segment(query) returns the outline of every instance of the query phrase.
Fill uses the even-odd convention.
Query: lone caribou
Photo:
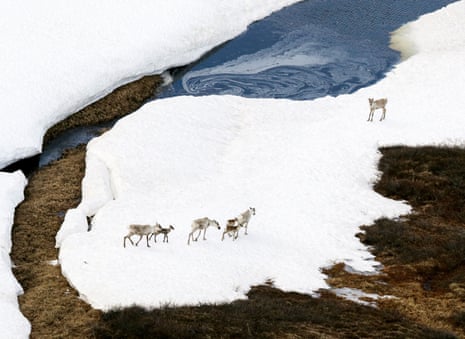
[[[370,111],[369,116],[367,121],[373,121],[373,119],[374,113],[376,109],[382,109],[382,114],[380,120],[381,121],[385,119],[386,112],[387,98],[377,99],[379,100],[374,100],[374,98],[369,98],[368,101],[369,101]]]

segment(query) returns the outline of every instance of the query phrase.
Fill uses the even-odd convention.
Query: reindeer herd
[[[133,224],[129,226],[129,232],[123,239],[123,247],[126,247],[126,240],[129,240],[133,246],[134,244],[131,238],[134,235],[139,235],[139,239],[135,244],[136,247],[145,235],[146,239],[147,247],[150,247],[149,241],[153,236],[155,244],[158,233],[159,234],[163,234],[163,242],[168,242],[168,235],[174,228],[173,224],[166,228],[163,228],[160,224],[156,223],[155,225],[141,225]],[[221,239],[223,242],[225,235],[228,235],[235,240],[237,239],[241,228],[245,228],[245,235],[247,235],[247,227],[252,215],[255,215],[255,208],[251,207],[233,219],[227,219]],[[202,218],[196,219],[191,223],[191,231],[188,236],[187,244],[189,245],[191,240],[193,241],[197,241],[203,230],[203,240],[206,240],[205,234],[208,227],[213,227],[219,230],[221,229],[220,224],[215,220],[206,217]],[[380,121],[385,119],[386,112],[387,98],[383,98],[375,100],[374,98],[368,98],[370,110],[367,122],[368,121],[373,121],[373,117],[376,110],[382,110]],[[193,236],[197,231],[197,236]]]
[[[147,247],[150,247],[150,239],[153,237],[156,244],[156,238],[158,234],[163,234],[163,242],[168,242],[168,234],[175,229],[173,225],[165,228],[158,223],[154,225],[145,225],[133,224],[129,225],[129,233],[123,237],[123,247],[126,247],[126,240],[129,240],[131,244],[137,246],[145,235]],[[226,234],[233,237],[233,241],[237,239],[241,228],[245,228],[245,234],[248,235],[247,230],[248,224],[252,216],[255,215],[255,208],[251,207],[233,219],[228,219],[221,239],[223,241]],[[203,240],[207,240],[205,236],[207,228],[212,226],[220,231],[221,227],[218,221],[205,217],[203,218],[195,219],[191,225],[191,231],[188,236],[187,244],[189,245],[191,240],[193,241],[197,241],[203,230]],[[140,237],[135,244],[131,238],[134,234]],[[197,232],[195,239],[193,234]]]

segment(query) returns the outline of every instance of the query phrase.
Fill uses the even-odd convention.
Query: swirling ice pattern
[[[239,74],[227,73],[200,75],[191,75],[183,79],[183,89],[191,95],[224,94],[229,94],[247,97],[276,98],[285,98],[301,100],[306,100],[329,95],[335,96],[342,93],[350,93],[374,81],[379,77],[374,74],[386,68],[382,67],[373,70],[373,67],[363,63],[352,62],[344,65],[333,63],[327,64],[323,67],[315,67],[307,68],[303,67],[279,66],[262,72],[249,74]]]
[[[189,72],[182,78],[182,86],[185,92],[192,95],[229,94],[251,97],[285,98],[301,100],[306,100],[329,95],[335,96],[344,93],[350,93],[377,80],[388,67],[386,59],[371,56],[370,50],[374,48],[370,42],[358,42],[354,44],[329,31],[323,31],[307,24],[304,29],[286,36],[269,48],[250,55],[245,55],[217,66]]]

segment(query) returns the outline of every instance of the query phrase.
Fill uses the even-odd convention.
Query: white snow
[[[393,299],[396,297],[390,296],[379,296],[378,294],[368,293],[363,292],[362,290],[344,287],[342,288],[331,288],[330,290],[337,295],[346,299],[363,305],[372,307],[377,308],[376,300],[383,299]]]
[[[410,212],[410,207],[404,203],[387,199],[375,193],[371,187],[377,176],[378,147],[399,144],[413,145],[434,144],[464,145],[465,99],[461,92],[465,71],[465,35],[459,28],[465,16],[465,1],[460,1],[406,26],[396,35],[415,52],[375,85],[352,94],[333,98],[329,97],[307,102],[269,99],[247,99],[233,96],[179,97],[154,101],[117,123],[114,129],[88,144],[86,177],[83,183],[83,200],[76,210],[70,210],[56,240],[60,250],[59,258],[63,273],[84,299],[96,308],[105,310],[115,307],[135,304],[150,308],[168,303],[176,305],[225,302],[244,297],[250,286],[272,280],[278,288],[312,294],[319,288],[327,287],[320,268],[341,260],[355,270],[373,272],[378,264],[354,235],[362,224],[368,224],[381,217],[395,217]],[[186,245],[192,219],[206,216],[217,219],[222,224],[250,206],[256,207],[257,213],[250,222],[249,235],[241,233],[238,240],[221,239],[221,231],[209,228],[206,239]],[[123,248],[123,238],[130,223],[152,224],[158,221],[163,225],[174,224],[176,228],[170,235],[170,242]],[[368,97],[385,97],[389,98],[386,121],[368,123]],[[86,216],[94,215],[91,231],[87,231]]]
[[[12,173],[6,173],[0,172],[0,273],[0,318],[2,326],[0,328],[0,338],[27,338],[30,332],[30,325],[27,319],[20,313],[17,298],[23,291],[13,274],[11,268],[10,252],[12,244],[11,239],[11,230],[14,218],[14,209],[24,198],[23,191],[27,181],[23,174],[19,171]]]

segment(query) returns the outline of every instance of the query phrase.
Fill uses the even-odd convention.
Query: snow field
[[[91,142],[88,147],[86,179],[83,183],[84,198],[77,210],[82,216],[95,214],[91,231],[56,237],[63,273],[93,307],[104,309],[135,304],[151,308],[168,303],[176,305],[231,301],[245,296],[250,286],[270,279],[281,289],[309,293],[326,286],[320,268],[336,261],[343,261],[357,271],[373,271],[377,264],[364,246],[354,236],[360,226],[381,217],[395,217],[409,212],[409,205],[380,197],[370,187],[379,174],[376,168],[379,157],[378,147],[387,145],[464,144],[462,108],[465,100],[460,94],[460,85],[465,75],[463,35],[460,41],[455,36],[435,34],[442,42],[423,44],[421,38],[415,48],[419,52],[402,63],[377,84],[353,94],[304,102],[267,99],[247,99],[233,96],[179,97],[152,102],[121,121],[109,132]],[[221,232],[210,228],[207,233],[208,240],[186,245],[190,222],[196,218],[206,216],[217,219],[221,224],[249,207],[256,207],[257,215],[251,219],[248,237],[241,234],[237,241],[221,240]],[[170,236],[170,243],[123,249],[122,240],[130,223],[155,223],[174,224],[176,229]],[[420,20],[410,29],[423,36],[432,31],[458,24],[465,14],[465,2],[459,2]],[[384,97],[389,98],[386,121],[368,123],[368,97]],[[85,217],[63,225],[63,230],[86,229]]]

